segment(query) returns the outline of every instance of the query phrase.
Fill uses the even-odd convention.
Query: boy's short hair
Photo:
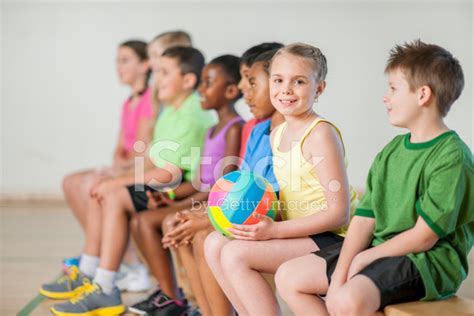
[[[182,30],[172,30],[174,31],[170,31],[164,32],[158,35],[153,38],[152,42],[160,41],[162,43],[164,47],[177,46],[192,46],[192,39],[190,35],[186,32]]]
[[[176,46],[166,49],[162,55],[162,56],[176,59],[177,63],[181,70],[182,75],[190,73],[194,74],[196,77],[196,83],[193,89],[196,89],[199,85],[201,72],[204,66],[205,60],[203,55],[198,49],[191,47]]]
[[[267,75],[269,75],[269,70],[271,62],[271,61],[276,53],[277,53],[279,49],[277,48],[262,53],[256,57],[253,63],[254,64],[258,63],[262,63],[263,68]]]
[[[266,42],[252,47],[245,51],[242,56],[240,62],[241,65],[245,65],[249,67],[251,67],[255,61],[256,58],[261,54],[267,51],[277,49],[283,47],[283,44],[276,42]]]
[[[232,55],[223,55],[215,58],[209,62],[209,65],[216,65],[220,67],[224,72],[228,78],[228,83],[237,85],[241,79],[240,71],[240,58],[236,56]],[[241,92],[236,98],[238,100],[241,96]]]
[[[404,73],[411,90],[412,91],[424,85],[429,86],[433,94],[438,109],[443,118],[447,114],[455,100],[461,95],[464,85],[464,77],[461,65],[457,59],[447,50],[437,45],[425,43],[418,39],[410,43],[405,43],[402,45],[397,45],[391,49],[389,58],[385,70],[385,74],[399,67]]]

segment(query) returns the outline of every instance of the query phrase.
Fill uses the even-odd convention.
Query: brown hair
[[[121,43],[118,47],[127,47],[133,50],[133,52],[137,55],[141,62],[146,61],[148,60],[147,47],[147,43],[143,41],[139,40],[136,40],[132,39],[134,40],[129,40]],[[149,69],[146,74],[145,81],[144,90],[143,90],[138,94],[140,95],[144,93],[146,91],[151,74],[151,69]]]
[[[165,57],[176,59],[178,65],[181,71],[182,75],[190,73],[195,75],[196,81],[194,88],[195,89],[199,86],[201,73],[205,63],[205,59],[202,53],[196,48],[190,47],[175,46],[165,50],[162,56]]]
[[[401,45],[397,45],[391,49],[389,58],[385,70],[385,74],[400,67],[405,75],[411,91],[425,85],[429,86],[433,94],[438,109],[443,118],[447,114],[455,100],[460,96],[464,86],[464,77],[462,69],[458,60],[447,50],[437,45],[425,43],[418,39],[412,42]]]
[[[316,81],[320,81],[325,80],[328,71],[327,64],[327,60],[323,53],[322,53],[320,49],[305,43],[294,43],[285,46],[279,49],[274,55],[272,61],[279,55],[284,53],[288,53],[292,55],[304,58],[310,61],[312,65],[313,70],[315,74]]]

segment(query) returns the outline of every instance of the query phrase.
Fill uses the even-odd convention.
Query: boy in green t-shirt
[[[284,263],[277,272],[276,279],[278,290],[295,314],[342,315],[378,315],[386,305],[415,300],[440,300],[454,295],[468,272],[468,254],[474,241],[474,184],[472,152],[456,133],[448,128],[443,120],[453,103],[461,94],[464,84],[463,72],[458,60],[442,47],[417,41],[393,48],[386,68],[389,78],[389,90],[384,98],[390,122],[394,126],[407,128],[410,133],[395,137],[376,157],[368,176],[366,192],[354,215],[344,242],[318,251],[313,254]],[[318,296],[327,294],[325,302]]]

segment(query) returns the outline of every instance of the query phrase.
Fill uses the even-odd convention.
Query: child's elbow
[[[431,236],[423,236],[423,238],[421,238],[417,244],[418,246],[415,252],[424,252],[429,250],[433,248],[439,239],[438,236],[434,235],[429,235]]]
[[[350,216],[349,212],[345,212],[345,213],[338,217],[338,219],[337,224],[338,222],[337,228],[339,228],[344,227],[348,225],[350,221]]]
[[[342,223],[341,226],[348,226],[350,222],[350,215],[348,214],[346,214],[341,220]]]

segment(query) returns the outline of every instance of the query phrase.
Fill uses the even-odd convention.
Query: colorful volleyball
[[[209,193],[208,204],[208,214],[211,222],[215,229],[225,236],[229,237],[228,229],[234,224],[255,224],[260,221],[251,214],[255,212],[275,219],[277,212],[277,205],[278,201],[275,193],[270,183],[262,176],[246,171],[234,171],[223,176],[216,182]]]

